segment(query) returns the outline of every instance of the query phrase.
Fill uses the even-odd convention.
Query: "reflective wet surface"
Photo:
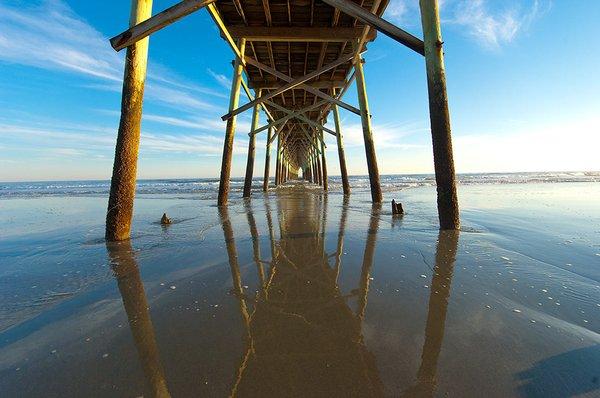
[[[600,295],[597,246],[583,244],[597,235],[582,232],[578,247],[552,242],[549,235],[522,228],[521,234],[495,233],[500,217],[479,215],[482,206],[466,207],[462,232],[437,232],[431,207],[417,209],[424,197],[416,195],[405,202],[406,216],[394,219],[390,209],[373,206],[362,196],[345,199],[340,195],[326,195],[301,185],[233,204],[228,208],[202,207],[197,218],[177,220],[171,227],[151,226],[160,233],[139,236],[128,242],[109,244],[98,241],[84,243],[94,251],[105,251],[107,278],[26,320],[4,330],[0,335],[0,388],[3,396],[122,396],[359,397],[498,396],[555,397],[600,395]],[[79,248],[80,263],[98,260],[91,252]],[[561,264],[544,261],[551,253]],[[595,217],[588,228],[600,228]],[[476,191],[471,202],[479,201]]]

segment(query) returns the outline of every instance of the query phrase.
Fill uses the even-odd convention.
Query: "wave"
[[[84,181],[21,182],[9,183],[0,183],[0,199],[15,198],[30,198],[51,196],[106,196],[110,189],[110,181],[104,180]],[[600,182],[600,172],[540,172],[536,173],[485,173],[459,174],[457,177],[459,184],[466,185],[489,184],[515,184]],[[219,179],[213,178],[201,179],[173,179],[139,180],[137,186],[137,194],[144,195],[189,195],[207,199],[215,197],[219,183]],[[380,179],[382,190],[389,191],[435,185],[435,176],[430,174],[415,174],[411,175],[382,175]],[[350,176],[350,184],[354,191],[368,190],[370,185],[368,176]],[[342,190],[341,177],[332,175],[329,179],[330,191]],[[230,188],[232,192],[243,191],[243,178],[232,178]],[[255,178],[253,182],[253,190],[259,192],[262,188],[262,178]]]

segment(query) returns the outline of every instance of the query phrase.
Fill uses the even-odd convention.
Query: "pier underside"
[[[340,115],[341,111],[356,115],[361,121],[372,203],[379,203],[383,201],[376,152],[363,63],[367,45],[376,39],[378,32],[391,37],[419,57],[424,56],[426,66],[440,225],[441,229],[458,229],[460,224],[457,199],[438,5],[438,0],[420,0],[421,16],[424,36],[423,41],[383,19],[388,0],[214,0],[185,0],[160,13],[151,16],[152,0],[132,0],[131,28],[110,40],[116,51],[127,48],[126,66],[121,118],[107,216],[106,238],[111,241],[129,238],[137,169],[137,150],[139,146],[141,112],[148,47],[148,35],[201,8],[206,8],[234,55],[228,112],[221,117],[226,123],[219,183],[218,206],[226,205],[229,197],[232,158],[237,116],[246,111],[252,112],[243,196],[250,197],[252,193],[257,135],[266,135],[266,152],[262,189],[268,191],[270,184],[271,163],[275,163],[275,186],[300,177],[329,190],[325,135],[335,136],[344,196],[350,194]],[[354,83],[359,103],[355,106],[344,101],[344,95]],[[240,92],[245,92],[248,102],[240,104]],[[271,145],[276,142],[275,159],[271,161]],[[260,115],[264,113],[267,123],[260,125]]]

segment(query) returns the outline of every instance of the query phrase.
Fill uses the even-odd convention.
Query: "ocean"
[[[0,183],[0,199],[40,197],[49,196],[107,196],[110,189],[110,180],[82,180],[78,181],[9,182]],[[465,185],[482,184],[508,184],[600,182],[600,172],[528,172],[526,173],[484,173],[462,174],[457,175],[459,184]],[[201,178],[199,179],[162,179],[138,180],[137,194],[146,195],[167,195],[192,194],[201,199],[207,199],[216,198],[220,179],[212,178]],[[430,174],[415,174],[411,175],[380,175],[382,191],[392,191],[402,189],[435,185],[435,177]],[[353,189],[359,191],[365,191],[369,189],[369,177],[365,176],[350,176],[349,180]],[[242,192],[244,181],[243,177],[231,178],[231,190],[233,194]],[[330,188],[333,192],[341,190],[341,176],[329,176]],[[256,178],[253,181],[253,190],[259,192],[262,188],[262,179]]]

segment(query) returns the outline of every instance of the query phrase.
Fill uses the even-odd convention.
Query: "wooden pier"
[[[151,17],[152,0],[132,0],[130,28],[110,40],[116,51],[127,48],[121,114],[107,217],[106,240],[123,240],[129,238],[135,190],[140,129],[149,35],[194,12],[206,8],[234,55],[229,110],[222,118],[226,122],[217,205],[225,206],[228,202],[233,144],[236,128],[236,117],[244,111],[253,111],[243,196],[250,197],[254,172],[256,135],[266,134],[267,148],[263,178],[263,191],[269,190],[271,144],[277,139],[275,177],[275,186],[298,177],[301,169],[304,179],[320,185],[328,191],[328,181],[325,134],[336,137],[344,195],[350,194],[339,108],[358,115],[361,119],[372,201],[379,204],[383,199],[380,184],[374,137],[369,106],[363,56],[368,44],[381,32],[408,48],[416,58],[425,57],[438,202],[438,211],[441,229],[459,229],[459,215],[454,168],[438,5],[438,0],[419,0],[424,37],[423,41],[381,18],[390,0],[253,0],[185,0]],[[356,81],[358,108],[344,101],[343,96]],[[250,100],[240,106],[240,93],[242,88]],[[326,126],[331,112],[335,127],[334,131]],[[261,112],[265,117],[265,125],[260,125]]]

